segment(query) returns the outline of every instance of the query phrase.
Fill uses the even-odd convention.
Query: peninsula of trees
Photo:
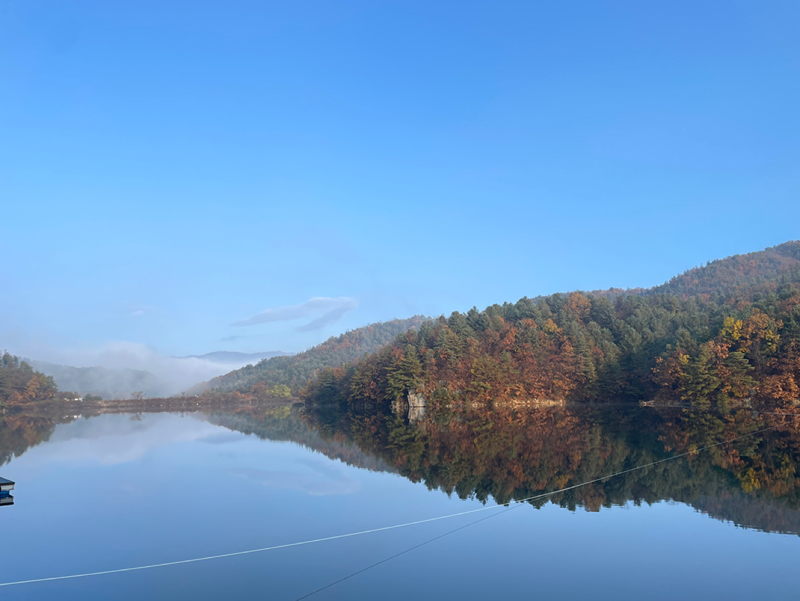
[[[308,402],[372,401],[389,402],[414,392],[434,402],[540,399],[579,401],[660,401],[722,407],[756,398],[782,403],[795,403],[800,396],[800,242],[795,241],[754,253],[719,260],[687,272],[654,289],[560,294],[471,310],[425,322],[401,335],[381,350],[361,360],[322,371],[303,393]]]

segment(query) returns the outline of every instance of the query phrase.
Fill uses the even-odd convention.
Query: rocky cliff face
[[[422,394],[415,391],[408,391],[408,402],[409,406],[414,407],[426,407],[427,403],[426,399]]]

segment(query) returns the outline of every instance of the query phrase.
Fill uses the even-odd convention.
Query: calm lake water
[[[0,476],[16,481],[15,505],[0,508],[3,553],[0,582],[79,574],[216,555],[379,528],[511,502],[512,510],[496,509],[359,536],[196,563],[85,578],[0,587],[2,599],[229,599],[260,598],[294,600],[421,543],[432,541],[320,592],[311,599],[492,599],[500,597],[578,599],[797,599],[800,558],[800,431],[796,417],[736,413],[724,416],[655,409],[571,408],[383,414],[370,407],[351,412],[284,407],[209,414],[155,414],[0,418]],[[529,502],[513,501],[569,487],[737,437],[737,441]]]

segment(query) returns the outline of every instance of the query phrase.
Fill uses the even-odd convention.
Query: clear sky
[[[197,354],[215,350],[296,351],[365,323],[422,313],[433,315],[558,291],[655,285],[706,261],[800,237],[800,2],[621,2],[201,2],[37,2],[4,0],[0,13],[0,346],[29,355],[49,349],[98,348],[111,343],[136,343],[162,354]]]

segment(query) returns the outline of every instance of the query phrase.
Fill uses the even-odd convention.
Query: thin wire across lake
[[[29,584],[91,577],[159,568],[200,562],[264,552],[365,535],[445,520],[476,513],[504,508],[508,504],[499,504],[436,517],[366,530],[302,541],[210,556],[131,567],[84,573],[0,583],[0,587],[15,586]],[[603,481],[622,475],[640,470],[727,444],[771,430],[772,426],[763,429],[652,462],[560,489],[516,500],[515,503],[522,503],[541,499]]]

